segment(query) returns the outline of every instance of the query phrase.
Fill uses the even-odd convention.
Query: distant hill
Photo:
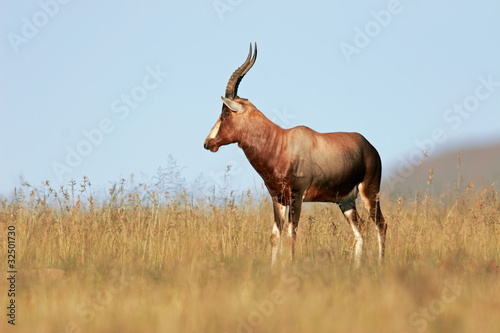
[[[457,188],[456,182],[460,181],[462,189],[472,182],[476,190],[485,186],[490,187],[494,182],[498,191],[500,187],[500,142],[486,146],[470,147],[461,149],[457,148],[435,156],[425,159],[422,165],[414,167],[410,165],[402,168],[401,164],[386,167],[384,171],[384,178],[382,182],[382,191],[385,195],[394,196],[409,196],[413,197],[416,191],[420,188],[424,191],[427,187],[427,183],[430,169],[433,169],[432,183],[429,192],[435,196],[444,193],[448,193]],[[459,163],[458,156],[459,152],[461,155],[461,168],[458,167]]]

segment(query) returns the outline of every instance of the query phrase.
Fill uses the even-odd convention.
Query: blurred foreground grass
[[[336,206],[328,204],[306,204],[300,221],[296,261],[290,263],[286,241],[282,243],[282,253],[277,269],[271,270],[269,238],[273,219],[271,203],[266,197],[256,199],[250,195],[238,199],[230,198],[221,206],[190,203],[185,194],[175,200],[154,193],[126,193],[114,187],[107,198],[98,203],[91,195],[85,195],[85,181],[78,193],[47,188],[43,191],[24,189],[2,202],[0,216],[2,256],[0,270],[7,272],[7,226],[16,226],[17,274],[16,299],[16,327],[7,324],[7,283],[0,283],[0,296],[3,312],[0,329],[4,332],[500,332],[500,297],[499,264],[500,208],[497,190],[493,187],[472,191],[469,186],[462,192],[436,198],[420,191],[412,200],[382,198],[382,208],[389,225],[387,241],[387,256],[384,265],[377,265],[377,246],[374,226],[370,222],[367,227],[362,269],[353,269],[353,234]]]

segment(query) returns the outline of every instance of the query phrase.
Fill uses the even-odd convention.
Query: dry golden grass
[[[270,270],[270,233],[272,225],[272,208],[268,199],[232,199],[223,207],[192,206],[185,198],[178,201],[161,200],[157,194],[136,193],[128,195],[115,187],[107,199],[98,204],[85,192],[85,181],[80,194],[45,189],[42,196],[38,191],[17,193],[16,197],[3,202],[0,214],[2,259],[0,269],[7,272],[6,227],[15,224],[17,232],[17,315],[15,328],[7,324],[5,313],[0,324],[0,332],[35,332],[500,332],[500,298],[499,265],[500,208],[497,191],[492,187],[475,192],[468,187],[462,191],[436,198],[430,197],[427,191],[419,192],[414,199],[382,199],[382,208],[389,225],[387,241],[387,258],[383,265],[377,265],[377,243],[373,224],[368,222],[362,268],[353,269],[353,234],[336,206],[323,204],[305,205],[300,225],[296,260],[291,264],[285,242],[277,269]],[[0,284],[3,309],[8,301],[5,284]]]

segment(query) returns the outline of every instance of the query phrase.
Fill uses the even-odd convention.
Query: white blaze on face
[[[210,132],[206,140],[214,139],[217,135],[220,127],[221,121],[219,118],[217,121]]]

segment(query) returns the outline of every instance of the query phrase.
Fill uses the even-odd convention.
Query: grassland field
[[[2,306],[0,332],[351,332],[500,332],[500,207],[497,189],[493,186],[478,187],[460,186],[439,197],[430,196],[428,189],[416,190],[414,198],[381,197],[382,209],[388,224],[386,261],[378,265],[378,247],[375,227],[371,221],[366,221],[364,250],[361,269],[355,269],[353,263],[354,239],[352,231],[336,206],[332,204],[305,204],[300,222],[295,261],[291,262],[286,238],[282,241],[279,261],[273,270],[270,266],[270,236],[273,220],[272,206],[269,198],[246,193],[238,197],[230,196],[224,204],[192,203],[186,194],[173,198],[147,190],[131,193],[114,188],[105,199],[98,202],[85,190],[85,183],[77,190],[46,188],[42,191],[21,187],[13,197],[2,200],[0,208],[0,270],[8,277],[8,231],[15,229],[15,326],[8,323],[10,281],[4,278],[0,285],[0,298]],[[360,214],[366,219],[366,211],[359,205]]]

